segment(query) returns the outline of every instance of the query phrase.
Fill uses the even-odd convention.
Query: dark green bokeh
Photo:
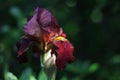
[[[3,78],[7,75],[12,75],[15,79],[14,75],[21,80],[25,78],[31,78],[31,80],[34,80],[39,78],[41,73],[39,73],[41,69],[39,59],[35,58],[32,53],[29,49],[28,55],[29,59],[28,63],[23,64],[19,64],[17,60],[16,43],[20,38],[23,34],[22,28],[26,22],[27,17],[33,15],[34,8],[38,6],[46,8],[50,10],[57,19],[60,25],[66,33],[67,37],[74,46],[75,48],[75,54],[76,58],[75,62],[66,66],[65,70],[62,71],[58,70],[57,75],[57,79],[55,80],[120,80],[120,1],[118,0],[67,0],[61,1],[63,0],[50,0],[52,1],[46,0],[0,0],[0,54],[0,80],[4,80]],[[26,77],[22,77],[24,74]]]

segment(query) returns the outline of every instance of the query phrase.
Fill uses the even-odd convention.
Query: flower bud
[[[51,78],[55,78],[56,68],[55,62],[56,58],[55,54],[51,54],[51,48],[49,51],[44,54],[43,55],[41,59],[40,57],[41,61],[41,65],[43,68],[46,74],[49,79],[48,80],[50,79],[51,80]]]

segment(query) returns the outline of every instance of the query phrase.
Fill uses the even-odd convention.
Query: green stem
[[[56,76],[56,68],[54,69],[50,68],[50,69],[43,68],[44,71],[47,77],[47,80],[55,80]]]

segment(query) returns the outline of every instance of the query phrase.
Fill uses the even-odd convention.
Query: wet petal
[[[18,50],[17,52],[18,54],[18,58],[19,62],[23,62],[27,61],[26,53],[29,48],[29,47],[32,43],[32,41],[28,38],[24,37],[26,38],[22,38],[19,42],[18,41],[16,45]]]
[[[67,40],[63,41],[55,41],[54,44],[58,49],[56,49],[57,54],[56,65],[56,66],[62,70],[63,68],[64,70],[64,68],[66,64],[66,63],[70,63],[74,61],[75,57],[73,55],[74,48],[71,43]]]

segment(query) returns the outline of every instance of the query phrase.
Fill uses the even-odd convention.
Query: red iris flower
[[[23,36],[19,42],[17,42],[18,54],[18,58],[19,62],[26,62],[27,60],[27,58],[26,53],[29,48],[30,45],[32,45],[33,49],[33,53],[34,51],[35,55],[39,56],[44,53],[51,49],[52,50],[51,54],[55,54],[56,55],[56,59],[55,63],[58,68],[60,69],[64,69],[66,63],[70,63],[74,61],[75,57],[73,55],[74,48],[72,44],[66,39],[66,35],[67,34],[63,33],[62,28],[60,28],[54,16],[47,10],[43,8],[36,8],[35,10],[35,14],[33,16],[29,17],[27,22],[23,29],[25,35]]]

